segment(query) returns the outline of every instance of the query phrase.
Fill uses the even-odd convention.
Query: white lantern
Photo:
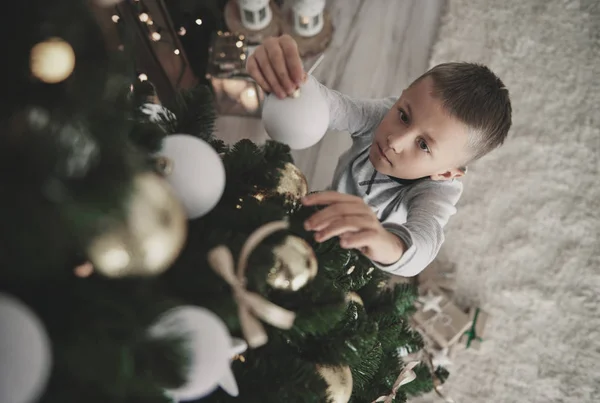
[[[272,11],[269,5],[270,1],[268,0],[237,0],[239,7],[241,20],[244,27],[250,30],[255,30],[257,31],[266,28],[270,23],[272,19]]]
[[[326,0],[296,0],[293,6],[294,29],[297,35],[304,37],[309,37],[317,35],[323,29],[324,23],[324,17],[323,13],[326,4]]]

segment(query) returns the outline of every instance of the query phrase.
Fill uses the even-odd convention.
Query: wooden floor
[[[329,0],[327,6],[333,21],[335,32],[324,60],[313,74],[328,87],[356,97],[373,98],[397,95],[413,80],[427,69],[431,47],[434,40],[444,0]],[[324,189],[330,183],[339,155],[349,147],[351,141],[346,133],[329,132],[319,144],[308,149],[293,152],[296,164],[305,174],[312,190]],[[217,136],[228,143],[233,143],[243,138],[248,138],[258,143],[264,142],[267,136],[259,119],[223,116],[217,119]]]

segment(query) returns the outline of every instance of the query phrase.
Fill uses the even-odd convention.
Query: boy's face
[[[377,129],[369,153],[369,158],[377,171],[383,174],[403,179],[417,179],[423,177],[430,177],[434,180],[444,180],[462,176],[461,165],[469,159],[468,146],[468,130],[467,126],[448,114],[444,109],[440,100],[433,96],[433,83],[431,77],[426,77],[405,90],[397,102],[387,113]]]

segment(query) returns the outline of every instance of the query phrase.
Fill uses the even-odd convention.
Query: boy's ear
[[[465,175],[467,171],[467,167],[460,167],[458,168],[454,168],[447,171],[432,175],[431,174],[431,179],[436,181],[447,180],[458,178],[459,178]]]

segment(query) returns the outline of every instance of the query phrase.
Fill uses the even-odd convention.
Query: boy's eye
[[[418,145],[421,150],[426,152],[429,153],[430,153],[429,147],[428,146],[424,139],[419,139],[418,141]]]
[[[409,122],[409,120],[408,116],[404,110],[400,109],[398,109],[399,117],[402,122],[406,124],[410,123]]]

